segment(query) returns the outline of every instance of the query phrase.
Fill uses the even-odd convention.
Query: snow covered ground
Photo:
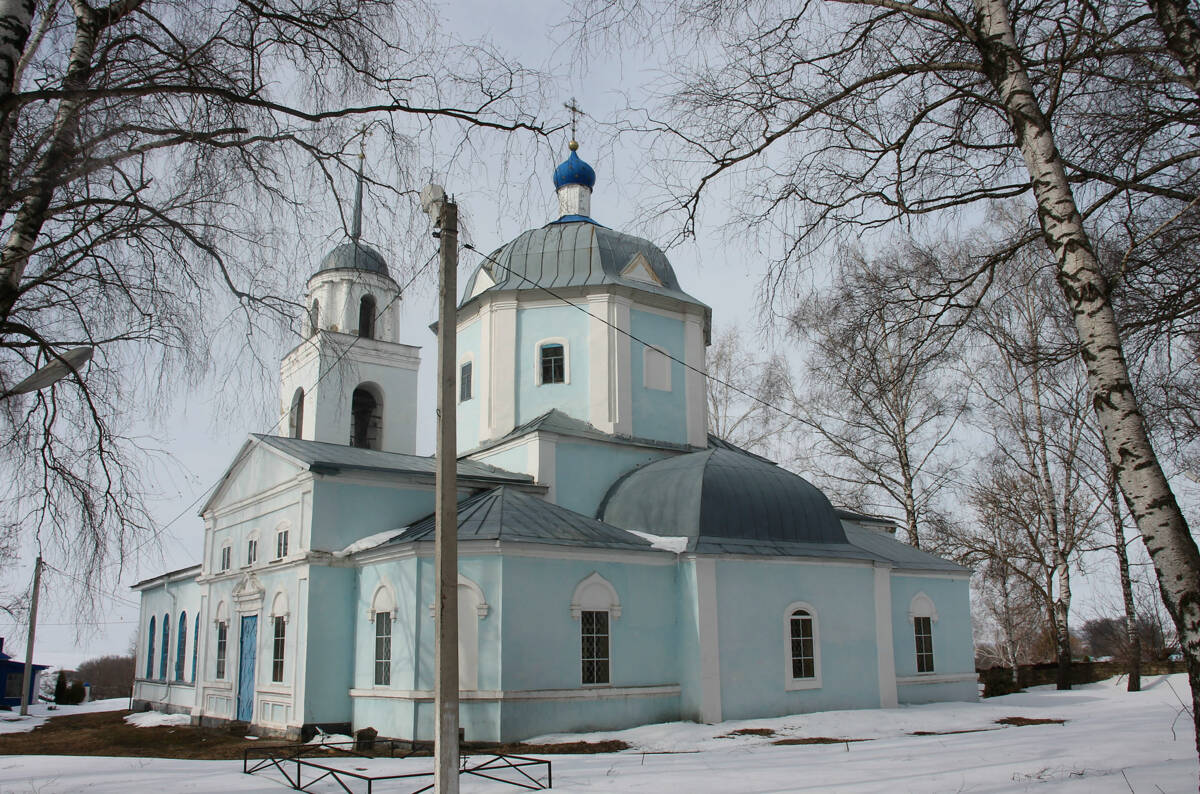
[[[831,712],[708,726],[683,723],[649,726],[622,732],[554,737],[573,740],[619,738],[635,748],[618,754],[552,756],[556,792],[685,792],[689,794],[760,792],[1019,792],[1196,792],[1198,768],[1189,715],[1181,711],[1188,694],[1185,677],[1147,677],[1143,693],[1127,694],[1116,679],[1059,694],[1049,687],[972,704],[936,704],[887,710]],[[288,789],[270,777],[242,775],[240,761],[185,761],[139,758],[0,756],[0,794],[23,792],[117,792],[159,790],[185,792],[282,792]],[[349,766],[382,771],[410,771],[430,765],[429,759],[365,762],[355,759]],[[829,737],[868,740],[820,745],[774,745],[780,738]],[[516,789],[464,776],[462,792],[510,792]],[[1009,717],[1066,719],[1065,724],[1002,726],[996,720]],[[746,728],[760,729],[757,734],[728,735]]]
[[[42,724],[50,717],[84,713],[119,710],[129,708],[129,698],[117,698],[89,702],[71,706],[53,706],[46,704],[30,704],[28,717],[21,717],[17,708],[10,711],[0,711],[0,734],[31,731],[37,726]],[[2,786],[4,778],[0,774],[0,792],[8,791]]]

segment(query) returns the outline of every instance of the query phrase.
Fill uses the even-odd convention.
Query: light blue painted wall
[[[339,551],[358,539],[387,530],[400,528],[434,511],[434,493],[432,485],[404,487],[389,485],[375,486],[343,483],[332,480],[317,480],[313,485],[311,546],[314,550]]]
[[[137,699],[166,704],[189,711],[195,704],[195,691],[192,680],[192,660],[196,638],[195,619],[201,608],[202,587],[192,579],[182,581],[170,582],[140,592],[140,616],[135,657],[135,676],[138,680],[134,695]],[[181,683],[175,679],[179,631],[179,615],[186,610],[187,616],[184,679]],[[158,684],[161,662],[163,617],[170,614],[168,649],[167,680]],[[154,616],[154,636],[153,673],[149,681],[145,680],[150,618]],[[206,623],[202,615],[200,631],[205,631]]]
[[[480,386],[485,376],[481,368],[481,323],[477,320],[457,332],[456,340],[459,372],[457,377],[461,377],[461,367],[466,354],[473,354],[472,375],[472,398],[465,402],[457,402],[457,451],[461,453],[478,445],[480,440]],[[456,391],[456,401],[461,393]]]
[[[622,617],[611,622],[611,677],[613,686],[677,684],[675,601],[675,566],[516,557],[504,557],[504,591],[502,667],[502,688],[509,690],[581,688],[580,623],[571,617],[570,604],[577,584],[595,571],[612,583],[623,605]]]
[[[500,450],[490,450],[471,456],[475,460],[509,471],[519,473],[526,473],[536,477],[536,473],[532,468],[530,456],[530,445],[537,443],[532,437],[527,437],[526,443]]]
[[[913,685],[898,684],[898,702],[905,704],[917,704],[950,701],[973,701],[979,699],[979,690],[977,681],[972,681],[933,683]]]
[[[631,344],[632,422],[632,436],[683,444],[687,442],[686,414],[685,367],[677,361],[671,361],[671,391],[648,389],[644,387],[643,352],[646,345],[634,340]],[[631,335],[663,349],[680,361],[685,359],[685,327],[682,321],[646,312],[630,310]]]
[[[909,613],[912,598],[922,591],[934,602],[939,619],[932,624],[933,633],[935,674],[966,673],[974,672],[974,650],[969,598],[969,584],[968,580],[893,574],[892,579],[892,614],[894,647],[897,677],[917,675],[914,628]]]
[[[313,566],[309,568],[307,618],[308,624],[306,696],[303,711],[305,723],[338,723],[351,721],[352,713],[348,692],[353,682],[355,638],[354,617],[357,571],[351,568],[333,568]]]
[[[504,704],[501,719],[500,741],[521,741],[549,733],[574,732],[586,732],[598,730],[616,730],[633,726],[673,721],[679,720],[680,698],[676,695],[659,695],[651,697],[634,697],[601,699],[593,701],[566,700],[562,701],[521,701]]]
[[[517,333],[516,374],[516,424],[522,424],[554,408],[586,422],[589,414],[588,371],[588,315],[571,306],[550,306],[518,309],[516,321]],[[540,364],[536,347],[539,341],[552,337],[562,337],[568,340],[569,383],[537,385],[537,368]]]
[[[879,706],[878,665],[875,643],[873,570],[870,566],[824,565],[818,562],[763,562],[740,560],[717,560],[718,635],[720,644],[722,712],[724,719],[737,719],[845,708],[875,708]],[[816,689],[789,691],[785,689],[789,649],[785,631],[787,606],[798,601],[808,602],[817,612],[823,685]]]
[[[594,444],[560,441],[555,444],[555,503],[587,516],[595,516],[599,506],[610,486],[621,476],[636,467],[668,456],[666,452],[647,448],[618,446],[613,444]]]

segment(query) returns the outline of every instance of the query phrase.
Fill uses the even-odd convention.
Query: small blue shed
[[[3,651],[4,639],[0,637],[0,707],[19,707],[21,702],[21,683],[24,672],[25,661],[14,659]],[[33,664],[30,685],[30,703],[36,703],[37,684],[40,675],[48,666]]]

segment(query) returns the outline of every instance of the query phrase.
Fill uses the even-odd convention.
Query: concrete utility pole
[[[438,332],[438,416],[435,524],[436,532],[436,603],[435,760],[435,791],[439,794],[459,794],[459,720],[457,559],[456,408],[456,281],[458,257],[457,226],[457,207],[440,186],[429,185],[422,192],[422,205],[440,229],[440,274]]]
[[[40,553],[35,562],[32,596],[31,600],[25,662],[22,683],[22,688],[20,712],[20,716],[28,716],[29,708],[32,668],[32,664],[40,586],[40,579],[43,562]]]

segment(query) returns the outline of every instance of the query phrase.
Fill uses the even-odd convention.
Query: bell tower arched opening
[[[382,396],[374,384],[364,383],[354,389],[351,400],[351,429],[350,446],[375,450],[381,449],[383,404]]]
[[[297,388],[294,393],[292,399],[289,414],[289,437],[299,439],[303,437],[304,407],[305,394],[303,388]]]
[[[375,299],[372,295],[368,294],[361,298],[359,306],[359,330],[358,335],[363,338],[372,339],[375,335],[376,313],[376,303]]]

